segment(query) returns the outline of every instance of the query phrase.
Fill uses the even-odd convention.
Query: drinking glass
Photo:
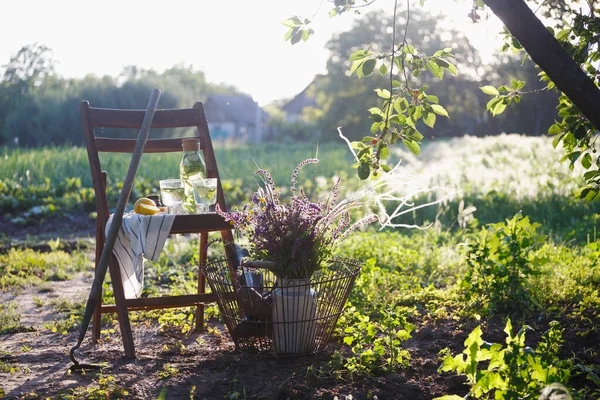
[[[169,214],[179,214],[184,213],[182,205],[185,198],[185,194],[183,182],[179,179],[168,179],[164,180],[160,180],[160,186],[161,200],[164,206],[166,206]]]
[[[209,211],[210,206],[215,204],[216,202],[217,178],[202,178],[191,181],[193,189],[194,197],[197,209],[197,213],[205,213]]]

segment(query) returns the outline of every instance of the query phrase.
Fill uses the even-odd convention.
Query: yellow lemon
[[[160,209],[159,208],[155,206],[142,203],[139,207],[139,214],[146,215],[154,215],[159,213]]]
[[[148,198],[144,197],[142,197],[135,202],[134,207],[134,212],[137,213],[142,214],[142,212],[140,210],[140,206],[143,204],[150,206],[156,207],[156,205],[154,201]]]

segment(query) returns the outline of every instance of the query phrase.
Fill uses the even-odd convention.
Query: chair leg
[[[198,294],[204,294],[205,292],[206,281],[201,269],[207,259],[207,251],[206,246],[208,242],[208,233],[200,233],[199,256],[198,285]],[[196,323],[195,332],[202,332],[204,327],[204,303],[197,305],[196,310]]]
[[[109,263],[109,267],[114,294],[119,326],[124,347],[125,357],[134,359],[136,358],[133,337],[129,319],[127,306],[125,302],[125,298],[118,263],[114,257],[112,257]]]
[[[101,295],[98,303],[94,311],[92,323],[92,343],[97,344],[100,338],[101,326],[101,317],[102,295]],[[101,257],[102,250],[104,246],[104,238],[103,233],[99,224],[97,222],[96,231],[96,247],[95,268],[98,268],[98,263]]]

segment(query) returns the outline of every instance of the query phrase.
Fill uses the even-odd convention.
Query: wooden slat
[[[122,128],[140,129],[144,115],[144,110],[121,110],[90,107],[91,119],[93,127]],[[171,128],[197,126],[201,123],[201,117],[197,109],[191,108],[185,109],[172,109],[156,110],[151,128]]]
[[[191,233],[198,233],[218,231],[231,230],[232,226],[219,215],[215,213],[207,213],[205,214],[197,214],[177,215],[174,220],[171,230],[171,233],[178,233],[182,234]]]
[[[136,140],[130,139],[120,139],[112,138],[96,137],[95,140],[96,147],[98,152],[130,153],[132,153],[135,146]],[[151,139],[147,141],[144,149],[144,153],[178,152],[182,152],[182,138],[178,138],[174,139]]]
[[[153,298],[127,299],[125,301],[128,310],[149,310],[154,309],[177,308],[192,306],[196,306],[200,304],[215,302],[217,299],[217,295],[213,293],[205,293],[207,294],[191,295],[168,296]],[[102,305],[102,313],[112,313],[116,312],[116,305]]]

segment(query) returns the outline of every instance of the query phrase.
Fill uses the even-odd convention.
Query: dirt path
[[[60,300],[76,303],[86,302],[93,280],[93,276],[90,272],[77,274],[72,280],[52,282],[44,285],[41,291],[39,286],[20,290],[16,292],[0,292],[0,302],[4,303],[11,302],[16,304],[21,315],[20,323],[25,327],[31,327],[37,330],[43,329],[44,324],[56,319],[57,313],[53,304]],[[35,304],[41,304],[41,307]]]

